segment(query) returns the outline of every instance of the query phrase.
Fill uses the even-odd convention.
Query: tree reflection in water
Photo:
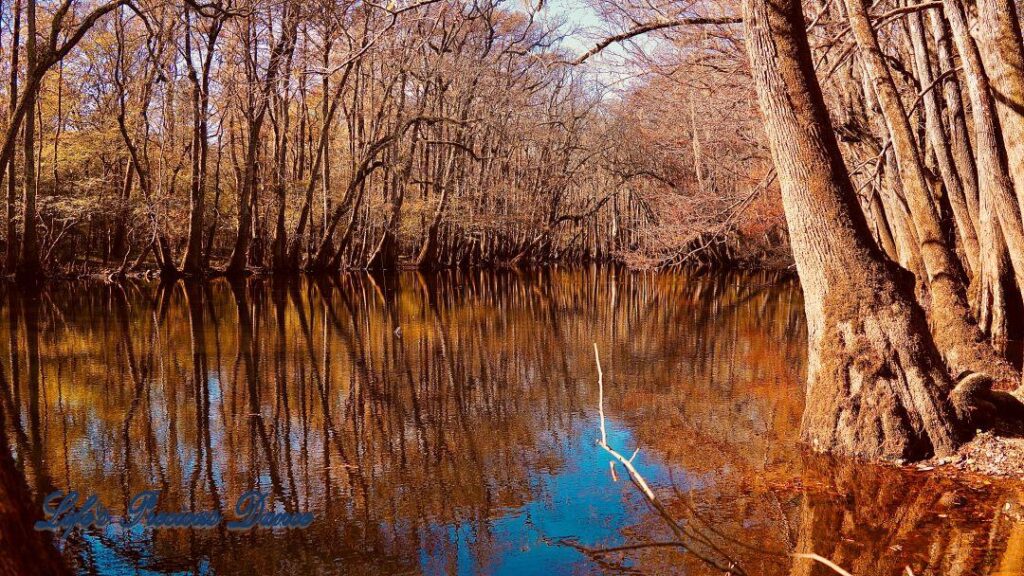
[[[94,491],[117,512],[141,489],[161,489],[161,510],[232,510],[237,495],[254,488],[270,494],[279,511],[315,511],[317,520],[307,530],[237,533],[224,530],[95,531],[71,540],[64,554],[81,573],[118,573],[137,566],[148,572],[250,573],[253,565],[268,573],[595,573],[613,570],[650,573],[720,574],[680,548],[635,546],[674,538],[669,527],[628,482],[612,482],[597,436],[596,377],[591,342],[603,350],[609,444],[642,448],[635,463],[675,521],[700,533],[751,574],[828,574],[827,569],[788,555],[816,551],[857,574],[900,574],[908,564],[916,574],[1019,574],[1024,542],[1018,484],[950,479],[810,456],[796,449],[806,344],[799,291],[793,283],[760,274],[712,276],[628,273],[606,268],[372,277],[356,274],[315,281],[98,285],[66,284],[33,295],[10,292],[2,300],[0,332],[5,337],[3,408],[7,451],[36,498],[52,488]],[[625,550],[595,554],[581,550],[617,548]]]

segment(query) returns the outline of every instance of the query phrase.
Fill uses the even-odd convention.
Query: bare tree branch
[[[682,26],[730,25],[742,23],[742,19],[737,17],[693,17],[641,24],[622,33],[611,36],[600,41],[592,48],[570,63],[575,66],[581,64],[591,57],[597,54],[612,44],[624,41],[653,31]]]

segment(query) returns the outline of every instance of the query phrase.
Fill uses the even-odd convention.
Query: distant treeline
[[[164,276],[238,275],[254,270],[327,272],[345,268],[448,267],[570,260],[621,260],[639,266],[672,264],[696,258],[736,259],[741,227],[731,217],[760,186],[729,175],[727,161],[700,154],[697,128],[682,136],[693,153],[667,156],[677,144],[671,117],[647,132],[633,113],[645,96],[664,89],[644,83],[611,98],[562,45],[571,27],[550,14],[542,3],[425,0],[384,4],[348,0],[74,1],[4,0],[0,28],[0,61],[5,73],[0,98],[7,106],[1,162],[6,195],[2,232],[6,272],[28,277],[99,270],[120,274],[155,268]],[[764,172],[764,152],[748,155],[738,173]],[[785,249],[784,235],[753,235]]]

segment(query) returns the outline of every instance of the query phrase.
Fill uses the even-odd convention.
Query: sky
[[[565,46],[571,49],[577,55],[582,53],[589,49],[605,27],[598,14],[583,0],[552,0],[545,3],[542,15],[553,20],[564,20],[573,32],[564,42]]]
[[[618,32],[613,26],[603,21],[599,14],[584,0],[546,0],[540,14],[542,20],[555,24],[563,22],[567,35],[561,44],[576,56],[581,55],[595,45],[600,40]],[[613,44],[587,60],[584,65],[591,74],[592,80],[605,87],[623,88],[631,83],[636,77],[636,70],[622,66],[622,60],[626,53],[621,44]],[[655,36],[636,37],[632,42],[638,46],[653,48],[658,41]]]

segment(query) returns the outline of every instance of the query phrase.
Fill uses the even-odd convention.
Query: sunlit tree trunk
[[[918,286],[923,289],[926,277],[919,241],[905,199],[891,151],[887,151],[880,161],[884,163],[881,187],[882,198],[889,220],[892,225],[892,230],[899,257],[896,261],[913,273],[918,280]]]
[[[927,13],[936,49],[936,58],[938,66],[938,75],[945,77],[941,84],[944,105],[946,109],[946,116],[949,122],[949,138],[956,167],[961,181],[969,214],[976,232],[978,228],[979,206],[978,180],[974,155],[971,145],[962,99],[961,86],[955,71],[947,24],[942,12],[938,10],[931,10]]]
[[[20,252],[17,273],[20,278],[30,278],[38,276],[40,272],[37,224],[36,196],[37,192],[35,146],[35,108],[38,89],[27,85],[24,97],[26,110],[25,115],[23,138],[24,164],[23,169],[23,195],[22,199],[23,215]],[[38,55],[36,41],[36,0],[28,0],[26,7],[27,36],[25,45],[26,59],[26,75],[31,78],[37,75]]]
[[[977,43],[979,51],[995,102],[1010,174],[1015,186],[1018,201],[1024,206],[1024,47],[1016,5],[1010,0],[977,0],[976,5],[976,16],[971,23],[970,30]]]
[[[955,255],[944,236],[940,219],[933,201],[910,123],[872,28],[863,0],[845,0],[849,22],[867,73],[876,94],[889,132],[896,161],[909,209],[916,230],[927,277],[930,324],[936,343],[952,373],[975,372],[994,372],[1000,378],[1018,378],[1011,366],[997,355],[984,340],[971,315]]]
[[[913,281],[882,255],[872,239],[841,156],[815,73],[799,0],[743,0],[743,13],[748,54],[768,141],[779,178],[792,247],[804,291],[809,333],[808,384],[801,436],[816,449],[882,458],[912,458],[951,453],[967,435],[947,399],[952,385],[928,331],[923,312],[913,299]]]
[[[979,327],[988,335],[997,350],[1004,350],[1007,343],[1009,321],[1007,310],[1009,296],[1006,284],[1010,274],[1009,256],[997,217],[994,213],[991,198],[983,194],[980,201],[981,218],[980,216],[982,258],[981,269],[976,281],[976,308]]]
[[[960,55],[965,80],[970,101],[974,132],[974,148],[976,157],[979,193],[979,230],[983,236],[994,231],[992,217],[997,219],[1003,242],[997,242],[993,245],[1005,244],[1016,281],[1018,286],[1024,286],[1024,232],[1019,204],[1014,197],[1013,186],[1001,145],[1002,139],[993,96],[977,45],[968,33],[968,28],[962,5],[959,0],[943,0],[944,11],[950,25],[954,42]],[[985,250],[983,244],[982,257],[989,259],[989,269],[998,265],[995,259],[1002,254]],[[989,287],[1002,286],[1002,281],[994,284],[994,278],[1001,273],[994,270],[987,273]],[[980,263],[984,271],[986,262]],[[978,290],[985,288],[984,283]]]
[[[874,225],[877,240],[880,248],[885,252],[888,257],[894,261],[898,260],[898,254],[894,238],[889,225],[885,210],[881,200],[880,193],[877,191],[871,194],[870,205],[870,212]]]
[[[927,138],[934,152],[937,166],[949,201],[969,272],[975,275],[978,269],[979,243],[974,224],[970,217],[967,202],[943,123],[938,90],[929,89],[922,95],[925,114],[925,122]],[[933,80],[928,47],[920,12],[914,11],[907,15],[915,63],[919,82],[923,90],[931,87]]]

